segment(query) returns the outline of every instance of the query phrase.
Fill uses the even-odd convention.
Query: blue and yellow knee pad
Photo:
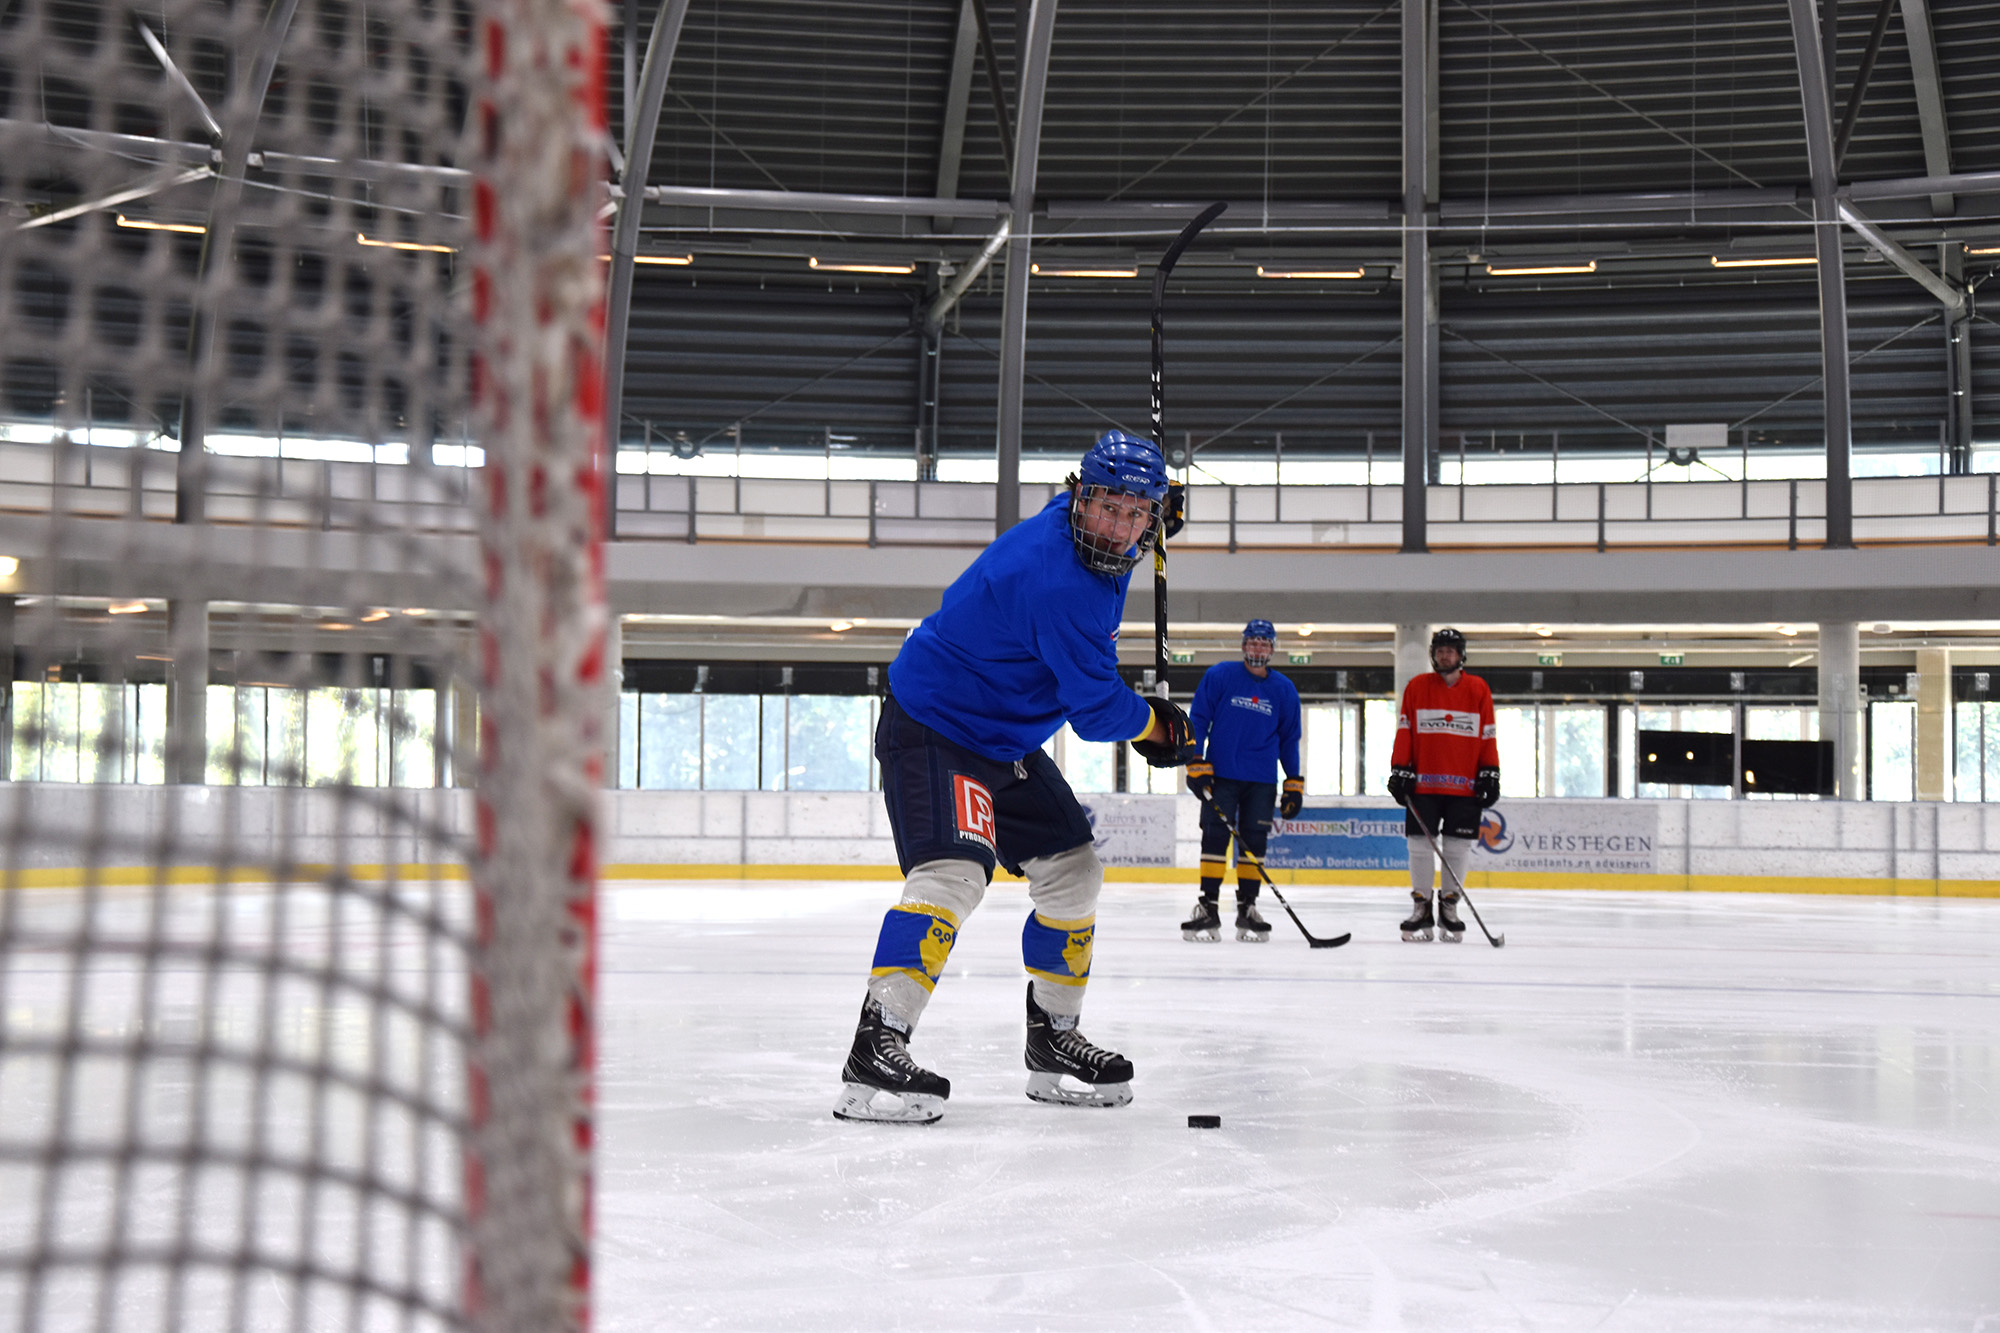
[[[1031,911],[1023,927],[1022,946],[1024,966],[1031,976],[1060,985],[1081,987],[1088,981],[1094,940],[1094,916],[1074,921],[1055,920]]]
[[[901,903],[889,909],[884,918],[870,975],[907,974],[927,991],[932,990],[951,952],[959,924],[957,917],[944,908],[924,903]]]

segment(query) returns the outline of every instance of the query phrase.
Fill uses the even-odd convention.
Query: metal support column
[[[1427,550],[1427,500],[1431,456],[1436,448],[1438,421],[1438,304],[1427,236],[1435,207],[1435,0],[1403,0],[1402,21],[1402,304],[1402,552],[1418,554]]]
[[[1399,707],[1403,692],[1409,681],[1431,670],[1429,655],[1431,628],[1428,624],[1399,624],[1394,627],[1393,641],[1395,694]]]
[[[626,128],[625,167],[621,183],[623,192],[613,230],[606,315],[604,428],[607,457],[605,532],[615,536],[618,480],[616,454],[622,431],[622,402],[637,245],[644,208],[646,184],[668,76],[690,0],[663,0],[646,47],[637,108],[631,109]]]
[[[1824,376],[1826,548],[1852,548],[1851,419],[1848,332],[1842,249],[1842,220],[1837,205],[1830,93],[1821,45],[1818,6],[1814,0],[1789,0],[1796,61],[1800,75],[1809,171],[1813,198]]]
[[[207,601],[174,599],[167,602],[170,663],[167,688],[166,781],[171,784],[199,785],[206,780],[206,735],[209,652],[209,609]]]
[[[1945,417],[1948,470],[1956,476],[1970,473],[1974,414],[1974,383],[1972,371],[1972,308],[1969,300],[1955,310],[1947,310],[1946,339],[1947,400]],[[1957,242],[1946,242],[1939,245],[1941,275],[1956,290],[1965,291],[1965,246]]]
[[[606,660],[610,682],[604,726],[604,786],[615,789],[620,785],[621,763],[621,714],[624,671],[624,647],[622,618],[614,611],[609,615],[606,631]]]
[[[1913,794],[1916,801],[1943,801],[1951,798],[1952,760],[1952,713],[1950,648],[1918,648],[1915,653],[1917,673],[1916,714],[1913,736]]]
[[[996,533],[1004,533],[1019,521],[1025,349],[1035,182],[1042,114],[1057,0],[1031,0],[1026,37],[1017,60],[1019,125],[1016,138],[1011,201],[1011,233],[1006,248],[1007,258],[999,378],[996,440],[997,480],[995,500]]]
[[[1821,622],[1818,626],[1817,684],[1820,715],[1820,738],[1833,741],[1836,797],[1847,801],[1865,798],[1862,745],[1859,646],[1859,627],[1855,621]]]
[[[11,761],[14,728],[13,687],[15,675],[16,595],[0,593],[0,781],[12,780]]]

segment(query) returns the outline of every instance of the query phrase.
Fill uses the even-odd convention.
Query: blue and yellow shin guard
[[[1072,921],[1052,919],[1031,911],[1024,925],[1022,937],[1023,965],[1032,978],[1055,985],[1081,989],[1088,982],[1094,939],[1094,916]]]
[[[941,907],[924,903],[899,903],[886,912],[871,970],[871,977],[906,975],[927,993],[933,990],[951,951],[959,925],[956,915]]]

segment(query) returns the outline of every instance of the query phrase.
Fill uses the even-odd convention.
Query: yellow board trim
[[[2000,880],[1906,878],[1737,876],[1718,875],[1541,873],[1479,871],[1467,875],[1467,887],[1565,891],[1610,890],[1686,892],[1793,893],[1858,896],[2000,898]],[[0,878],[0,888],[148,887],[154,885],[321,883],[335,870],[330,864],[300,864],[281,877],[271,867],[243,866],[108,866],[89,871],[72,867],[20,868]],[[905,878],[894,865],[679,863],[611,863],[600,867],[603,881],[659,882],[699,880],[900,882]],[[1408,887],[1407,871],[1319,870],[1265,867],[1280,886]],[[470,869],[459,863],[351,864],[341,873],[357,881],[468,882]],[[1106,867],[1106,881],[1178,885],[1186,868],[1162,867]],[[995,881],[1025,882],[1003,870],[995,872]]]

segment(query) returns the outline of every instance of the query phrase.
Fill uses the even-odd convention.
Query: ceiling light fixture
[[[361,620],[365,623],[374,623],[389,618],[393,613],[385,608],[378,608],[362,616]]]
[[[429,614],[428,608],[413,607],[402,610],[404,615],[412,617],[417,617]]]
[[[1310,637],[1315,631],[1315,626],[1307,624],[1299,627],[1297,633],[1302,637]]]
[[[0,578],[6,578],[14,576],[19,570],[20,561],[17,557],[9,556],[0,556]]]
[[[640,265],[673,266],[689,266],[693,261],[692,254],[678,256],[672,255],[634,255],[633,263]],[[613,256],[601,253],[598,257],[601,262],[609,262]]]
[[[894,275],[906,275],[914,273],[916,266],[914,262],[905,265],[823,262],[816,257],[809,257],[809,266],[816,270],[837,272]]]
[[[121,213],[116,216],[116,222],[118,226],[131,229],[172,232],[196,235],[206,234],[206,226],[198,224],[168,223],[129,218]]]
[[[832,632],[839,633],[847,631],[855,627],[851,621],[843,620],[837,620],[830,623],[829,628]]]
[[[1970,256],[1985,256],[2000,255],[2000,245],[1977,248],[1968,246],[1965,253]]]
[[[1816,265],[1818,259],[1812,256],[1796,257],[1766,257],[1724,258],[1720,256],[1711,256],[1711,265],[1718,269],[1749,268],[1791,266],[1807,266]]]
[[[1534,632],[1538,637],[1545,638],[1553,637],[1554,631],[1550,628],[1538,626],[1534,628]]]
[[[1031,274],[1038,276],[1073,278],[1093,278],[1122,279],[1137,278],[1137,268],[1044,268],[1038,264],[1031,264]]]
[[[1256,270],[1258,277],[1269,279],[1315,280],[1348,280],[1365,278],[1366,268],[1314,270],[1275,270],[1259,265]]]
[[[405,252],[456,253],[456,247],[408,241],[378,240],[369,238],[363,233],[357,232],[357,242],[364,247],[377,248],[388,248]]]
[[[1502,265],[1488,264],[1485,271],[1491,276],[1527,276],[1596,273],[1597,263],[1594,259],[1583,264]]]
[[[141,599],[125,602],[112,604],[107,608],[109,613],[113,615],[123,615],[143,613],[148,610],[147,603]]]
[[[1788,624],[1780,624],[1775,627],[1777,633],[1786,637],[1793,637],[1797,635],[1798,631],[1796,627]]]

